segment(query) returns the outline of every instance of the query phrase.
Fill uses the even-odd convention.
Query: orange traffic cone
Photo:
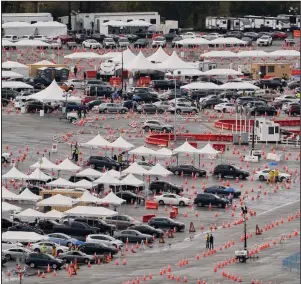
[[[90,268],[91,266],[90,261],[89,261],[87,266]]]
[[[44,271],[41,276],[41,278],[46,278],[45,275]]]
[[[149,275],[149,279],[153,279],[153,277],[151,273]]]
[[[48,263],[47,269],[47,273],[50,273],[50,265]]]
[[[123,265],[126,265],[127,264],[126,257],[123,261]]]
[[[115,264],[118,265],[119,265],[119,262],[117,258]]]
[[[183,282],[187,282],[187,277],[185,276],[184,275]]]
[[[38,270],[37,275],[39,278],[41,276],[40,271],[41,270]]]
[[[57,270],[54,270],[53,275],[53,277],[56,277],[57,276],[56,271]]]

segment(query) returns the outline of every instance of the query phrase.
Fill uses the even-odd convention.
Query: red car
[[[273,39],[278,39],[282,40],[286,39],[288,35],[284,32],[278,31],[277,31],[273,33]]]
[[[69,42],[74,42],[75,40],[72,36],[68,35],[62,35],[58,37],[61,39],[61,43],[64,44],[68,43]]]
[[[82,104],[86,104],[90,102],[91,101],[97,100],[99,98],[96,96],[85,96],[81,101]]]

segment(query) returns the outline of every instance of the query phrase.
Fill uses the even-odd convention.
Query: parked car
[[[265,170],[256,171],[255,173],[255,177],[259,179],[260,181],[264,181],[269,179],[269,174],[271,170],[272,169],[263,169]],[[291,180],[291,175],[286,173],[280,172],[279,171],[278,177],[279,181],[281,181],[282,182],[283,180],[287,181]]]
[[[66,107],[66,111],[68,112],[81,110],[81,111],[85,109],[87,111],[89,110],[88,106],[80,104],[81,103],[73,102],[67,102],[67,104],[65,103],[62,104],[63,107]]]
[[[25,264],[29,265],[31,267],[29,268],[44,267],[48,267],[48,265],[53,269],[59,269],[64,265],[64,261],[60,259],[56,258],[51,255],[42,253],[31,253],[25,260]]]
[[[143,38],[139,38],[134,44],[134,48],[145,48],[149,46],[149,44],[148,40]]]
[[[65,81],[65,84],[72,87],[76,89],[78,89],[82,88],[82,86],[83,80],[79,79],[70,79],[67,81]]]
[[[95,227],[99,229],[99,232],[108,235],[114,235],[114,231],[116,230],[116,226],[111,224],[106,223],[105,221],[101,219],[89,218],[75,218],[74,221],[79,222],[83,222],[87,224],[92,227]]]
[[[122,48],[127,48],[130,44],[129,40],[126,38],[120,38],[118,41],[118,46]]]
[[[157,238],[164,237],[164,231],[160,229],[156,229],[153,227],[149,225],[143,224],[139,225],[136,225],[131,227],[132,230],[135,230],[141,232],[139,233],[155,236]]]
[[[249,37],[250,38],[254,41],[256,41],[258,38],[258,33],[254,32],[246,32],[242,35],[245,37]]]
[[[240,46],[244,46],[246,45],[247,46],[252,46],[252,38],[248,37],[243,37],[240,39],[246,43],[245,45],[244,44],[240,44]]]
[[[178,103],[175,105],[173,104],[172,103],[168,109],[168,112],[173,113],[181,114],[182,113],[190,113],[194,115],[194,114],[198,113],[198,111],[197,107],[192,106],[188,106],[183,103]]]
[[[239,198],[237,197],[241,196],[241,191],[236,191],[234,188],[222,186],[220,185],[213,185],[215,186],[211,186],[204,189],[204,193],[210,193],[215,194],[219,196],[229,196],[230,194],[234,197],[232,198]]]
[[[35,35],[33,39],[34,40],[39,40],[44,42],[49,43],[53,40],[52,39],[51,37],[48,37],[44,35]]]
[[[108,157],[96,156],[90,156],[90,157],[87,162],[87,165],[94,169],[101,169],[105,168],[109,170],[112,169],[118,170],[117,171],[121,169],[121,164],[112,159]]]
[[[62,90],[67,91],[73,91],[74,87],[70,85],[65,82],[57,82],[58,85]]]
[[[128,109],[120,104],[114,103],[103,103],[97,106],[94,106],[93,110],[94,109],[98,109],[99,111],[99,113],[120,113],[124,114],[124,113],[128,112]]]
[[[216,206],[219,208],[225,208],[229,203],[229,201],[227,199],[219,197],[219,196],[214,194],[208,193],[199,193],[195,199],[194,200],[194,205],[195,203],[198,207],[202,207],[207,206],[211,204],[211,206]]]
[[[245,35],[240,31],[230,31],[228,32],[223,36],[226,37],[232,37],[240,39]]]
[[[56,243],[48,241],[42,241],[35,243],[31,244],[30,249],[35,252],[37,253],[41,253],[42,249],[42,246],[45,245],[46,247],[46,253],[51,254],[53,246],[55,246],[58,254],[63,253],[68,251],[68,247],[66,246],[59,245]]]
[[[79,246],[79,251],[89,255],[94,255],[94,254],[98,255],[102,255],[107,254],[116,255],[118,252],[117,248],[114,247],[114,246],[103,244],[105,243],[96,243],[94,242],[88,243],[87,242]]]
[[[298,115],[300,115],[300,103],[298,104],[291,104],[287,110],[285,112],[293,116]]]
[[[152,43],[152,47],[158,47],[160,46],[164,48],[165,46],[166,48],[166,38],[164,37],[158,36],[156,37],[155,37]]]
[[[69,42],[74,42],[75,40],[76,39],[72,36],[68,35],[63,35],[59,36],[60,39],[62,44],[65,44]]]
[[[10,227],[14,227],[12,226],[17,225],[17,222],[13,222],[12,220],[8,218],[2,217],[1,220],[1,227],[3,231],[7,230]]]
[[[30,226],[26,224],[19,224],[12,227],[10,227],[9,226],[8,231],[19,231],[30,232],[34,232],[41,235],[44,235],[44,232],[41,230],[35,227]],[[17,218],[14,219],[18,222],[20,222],[21,221]]]
[[[176,97],[178,98],[170,99],[169,100],[170,105],[173,105],[177,103],[178,104],[184,104],[186,106],[191,107],[192,105],[192,101],[188,99],[183,97],[178,97],[180,98]]]
[[[275,77],[273,78],[265,79],[261,79],[261,80],[254,83],[254,85],[255,85],[261,88],[278,89],[285,86],[285,82],[280,78]]]
[[[214,106],[214,110],[216,110],[220,112],[226,113],[230,113],[235,111],[235,105],[232,103],[221,103],[219,104],[218,104]]]
[[[70,251],[63,253],[59,254],[58,258],[63,260],[66,263],[70,262],[74,263],[75,261],[75,260],[79,263],[89,264],[87,263],[92,262],[96,259],[94,259],[94,255],[89,255],[80,251]]]
[[[276,116],[277,114],[277,110],[273,107],[269,106],[265,106],[264,105],[260,106],[257,106],[251,109],[250,110],[250,115],[259,115]]]
[[[116,228],[119,230],[123,230],[128,228],[134,225],[140,224],[140,222],[127,215],[118,215],[114,216],[108,216],[103,219],[107,222],[107,223],[116,225]]]
[[[201,107],[202,109],[211,108],[218,104],[222,103],[223,102],[220,98],[216,96],[217,97],[212,97],[208,99],[203,100],[201,103]]]
[[[160,109],[164,111],[163,112],[167,111],[170,105],[168,101],[159,101],[152,104],[154,105]]]
[[[293,81],[292,80],[289,84],[288,82],[288,87],[289,89],[293,89],[300,88],[300,79],[298,79]]]
[[[62,245],[62,246],[71,247],[72,245],[76,245],[77,246],[83,244],[83,242],[77,239],[65,234],[61,233],[52,233],[47,235],[47,239],[51,242]]]
[[[85,48],[92,48],[90,49],[102,48],[102,45],[94,39],[89,39],[85,40],[82,42],[82,46]]]
[[[140,202],[145,200],[145,198],[138,195],[130,191],[132,189],[130,189],[126,186],[122,186],[123,189],[126,189],[126,191],[120,191],[115,194],[118,196],[118,197],[123,199],[126,200],[126,203],[131,204],[132,202],[135,203],[135,202],[139,204],[139,199],[140,201]],[[135,190],[138,188],[136,187],[132,187],[133,190]]]
[[[174,131],[174,127],[161,121],[155,120],[148,120],[143,123],[142,128],[145,132],[148,132],[149,130],[154,131],[170,132]]]
[[[55,109],[54,107],[48,104],[43,103],[38,101],[29,101],[31,102],[27,102],[25,105],[26,108],[28,113],[35,113],[37,111],[44,110],[46,114],[47,113],[52,113]]]
[[[159,180],[154,180],[156,181],[152,181],[149,186],[149,190],[157,194],[158,194],[161,192],[169,192],[177,194],[179,194],[183,192],[183,187],[181,186],[176,185],[167,181]]]
[[[100,234],[91,234],[86,237],[86,242],[91,243],[95,242],[96,243],[101,243],[116,247],[117,248],[122,248],[124,245],[125,244],[121,241],[111,236]]]
[[[62,49],[62,43],[58,42],[59,41],[55,40],[51,42],[50,47],[52,49]]]
[[[69,224],[59,225],[53,227],[54,232],[58,233],[62,233],[67,234],[74,237],[80,237],[80,238],[84,237],[89,234],[97,234],[99,231],[99,229],[95,227],[90,227],[87,223],[77,222],[74,221]]]
[[[57,225],[59,225],[59,223],[58,222],[54,220],[49,220],[45,219],[43,220],[39,220],[37,227],[42,230],[45,234],[52,233],[53,231],[53,227]]]
[[[245,179],[250,175],[247,171],[241,170],[235,166],[234,165],[220,164],[215,167],[213,171],[213,176],[218,176],[219,178],[230,177],[234,178]]]
[[[24,259],[31,253],[33,252],[28,249],[23,247],[13,247],[6,249],[2,249],[2,255],[4,255],[7,261],[8,260],[15,260]]]
[[[267,35],[265,35],[261,36],[260,38],[258,38],[256,42],[257,42],[258,46],[271,46],[273,41],[272,37]]]
[[[149,103],[153,103],[159,100],[156,96],[147,92],[139,92],[134,94],[132,99],[134,100],[132,101],[140,102]]]
[[[16,36],[14,35],[5,35],[1,38],[7,40],[11,42],[16,42],[20,39]]]
[[[185,229],[185,224],[180,222],[175,221],[170,218],[166,217],[154,217],[150,219],[148,223],[149,225],[155,228],[159,228],[167,230],[170,229],[174,229],[178,232],[186,230]]]
[[[179,41],[183,40],[184,39],[180,36],[176,35],[172,40],[171,46],[173,47],[171,48],[177,47]]]
[[[170,168],[168,169],[176,175],[181,175],[183,172],[183,175],[189,175],[191,176],[192,174],[198,177],[201,177],[206,176],[206,171],[204,170],[199,169],[192,165],[187,165],[181,164],[183,165],[178,165]]]
[[[183,206],[188,205],[191,203],[190,199],[186,198],[187,197],[182,197],[176,194],[169,193],[165,193],[161,195],[157,195],[154,197],[154,201],[158,202],[159,205],[168,205],[170,204],[179,206]]]
[[[142,104],[144,105],[139,105],[137,108],[137,112],[140,113],[154,114],[157,113],[162,114],[164,113],[164,109],[160,108],[153,104]]]
[[[287,38],[288,37],[287,33],[279,31],[276,31],[272,33],[273,40],[274,39],[278,39],[283,40]]]
[[[103,41],[103,47],[107,49],[109,48],[114,49],[112,48],[117,48],[116,42],[115,42],[113,38],[105,38]]]
[[[85,90],[85,94],[89,96],[93,96],[100,97],[110,98],[114,92],[113,88],[110,86],[103,83],[99,85],[92,85],[88,86]]]
[[[129,229],[120,232],[116,232],[115,234],[115,238],[125,243],[125,242],[138,243],[136,242],[141,243],[143,240],[144,242],[148,241],[148,243],[153,243],[154,240],[153,239],[152,235],[144,234],[136,230]]]
[[[93,100],[91,101],[86,104],[87,106],[90,110],[94,108],[92,107],[98,106],[103,103],[102,102],[100,99],[96,99],[98,100]]]
[[[152,86],[154,90],[164,90],[175,89],[175,86],[176,84],[176,90],[177,89],[179,89],[182,85],[183,84],[177,81],[175,85],[175,81],[173,80],[153,80],[151,83]]]

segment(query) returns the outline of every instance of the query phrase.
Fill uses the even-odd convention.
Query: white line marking
[[[297,202],[300,202],[300,199],[297,200],[289,203],[283,204],[281,205],[268,210],[258,214],[256,214],[256,216],[260,216],[273,211],[286,206],[291,205]]]

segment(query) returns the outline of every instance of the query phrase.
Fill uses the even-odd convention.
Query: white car
[[[55,40],[51,42],[51,49],[62,49],[62,43],[61,43],[56,40]]]
[[[282,95],[284,96],[280,96],[275,98],[275,102],[281,101],[284,100],[290,100],[292,102],[296,102],[296,100],[297,100],[295,96],[291,95]]]
[[[103,41],[103,47],[106,48],[115,48],[117,47],[116,43],[113,38],[105,38]]]
[[[7,249],[2,249],[2,254],[7,260],[24,259],[31,253],[33,252],[24,247],[19,247],[15,246]]]
[[[118,42],[118,46],[121,47],[128,47],[130,44],[129,40],[126,38],[120,38]]]
[[[39,40],[43,41],[47,43],[50,43],[52,40],[52,38],[42,35],[37,35],[36,37],[35,35],[33,39],[35,40]]]
[[[11,154],[6,152],[2,152],[2,159],[1,157],[2,163],[6,162],[10,162],[11,158]]]
[[[156,196],[155,196],[154,200],[158,202],[158,204],[163,205],[167,205],[171,204],[174,205],[178,205],[183,206],[191,204],[191,200],[185,197],[182,197],[176,194],[168,193],[160,195]]]
[[[231,103],[221,103],[216,105],[215,104],[214,110],[218,110],[216,111],[227,113],[227,112],[230,113],[235,111],[235,105]]]
[[[20,40],[26,40],[24,39],[29,40],[30,40],[34,38],[32,35],[22,35],[24,36],[20,36],[19,39]]]
[[[122,241],[118,240],[113,237],[107,235],[101,234],[91,234],[86,237],[86,242],[95,243],[100,243],[108,245],[111,245],[117,248],[118,247],[122,248],[124,245],[124,243]]]
[[[171,105],[176,103],[179,104],[179,103],[181,104],[185,104],[185,106],[190,106],[192,105],[191,101],[188,100],[184,98],[179,98],[175,99],[169,100],[169,104]]]
[[[210,33],[206,35],[203,35],[202,38],[209,40],[211,40],[222,37],[224,36],[218,33]]]
[[[262,45],[268,46],[272,45],[272,41],[273,41],[272,37],[267,35],[263,35],[263,36],[257,39],[257,42],[258,46],[264,46]]]
[[[65,82],[68,86],[72,86],[76,89],[78,89],[82,88],[83,84],[83,81],[79,79],[69,79],[69,80]]]
[[[184,39],[189,38],[193,38],[197,37],[195,33],[191,32],[186,32],[186,33],[179,35]]]
[[[82,42],[82,46],[85,48],[91,48],[93,49],[100,48],[102,47],[100,43],[93,39],[89,39],[87,40],[86,40]]]
[[[2,240],[1,247],[2,251],[5,250],[7,250],[11,248],[24,248],[24,245],[21,243],[16,243],[6,242],[8,241],[4,242]]]
[[[258,171],[255,173],[255,177],[259,179],[260,181],[264,181],[269,179],[269,171],[270,173],[271,169],[263,169],[265,170]],[[291,179],[291,176],[289,174],[285,173],[282,173],[280,171],[278,177],[279,181],[287,180],[287,181]]]
[[[42,250],[42,245],[45,244],[46,246],[46,253],[51,254],[52,254],[52,248],[55,244],[56,250],[56,252],[60,254],[60,253],[64,253],[68,251],[69,251],[69,249],[68,247],[59,245],[53,242],[45,241],[41,241],[36,243],[35,243],[30,246],[30,249],[35,252],[40,253]]]
[[[147,170],[150,170],[154,165],[148,162],[144,161],[136,161],[137,164]]]
[[[152,47],[160,47],[158,46],[165,47],[166,45],[166,38],[164,37],[158,36],[155,38],[154,39],[152,43]]]
[[[9,41],[12,42],[17,42],[19,40],[17,36],[11,35],[6,35],[1,38]]]

